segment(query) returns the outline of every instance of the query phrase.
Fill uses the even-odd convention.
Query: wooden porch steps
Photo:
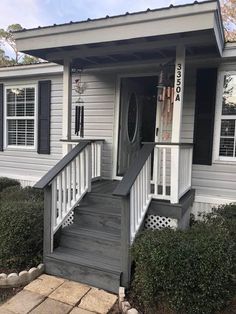
[[[121,267],[120,269],[121,259],[121,212],[119,199],[111,195],[117,182],[107,181],[92,184],[92,192],[88,193],[74,212],[74,223],[66,228],[62,229],[60,233],[59,246],[55,249],[53,253],[45,257],[46,272],[55,275],[65,278],[85,283],[117,293],[120,285]]]

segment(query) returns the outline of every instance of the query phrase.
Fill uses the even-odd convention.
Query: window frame
[[[234,115],[223,115],[222,112],[222,104],[224,88],[224,79],[225,75],[235,75],[236,77],[236,70],[226,70],[223,69],[218,72],[218,81],[217,85],[216,102],[215,120],[214,135],[214,162],[227,163],[236,163],[236,155],[235,157],[223,156],[220,155],[220,151],[221,129],[221,124],[222,120],[231,120],[236,120],[236,114]],[[235,131],[235,137],[234,135],[235,142],[235,146],[236,144],[236,128]],[[236,121],[235,121],[235,125],[236,125]]]
[[[4,149],[21,150],[26,150],[35,151],[37,150],[38,136],[38,88],[37,84],[23,84],[17,85],[5,85],[4,88],[4,128],[5,132],[4,137]],[[28,116],[10,117],[7,116],[7,90],[10,89],[18,89],[21,88],[34,88],[35,97],[34,106],[34,116]],[[8,120],[34,120],[34,145],[9,145],[8,142],[8,131],[7,124]]]

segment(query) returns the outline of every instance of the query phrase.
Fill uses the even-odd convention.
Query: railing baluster
[[[67,200],[68,206],[68,210],[71,206],[71,173],[72,165],[70,165],[72,164],[68,165],[67,170],[67,178],[68,194],[68,202]]]
[[[62,173],[62,191],[63,193],[62,192],[63,198],[63,217],[67,212],[67,180],[66,169],[64,169],[64,171]]]
[[[102,150],[102,146],[101,142],[99,142],[97,143],[98,147],[98,154],[97,158],[98,164],[98,171],[97,176],[100,177],[101,177],[101,164]]]
[[[81,195],[84,192],[85,188],[85,178],[86,180],[85,175],[84,167],[85,163],[84,156],[84,151],[83,151],[80,156],[80,163],[81,177],[80,175],[81,183]]]
[[[166,148],[163,148],[163,167],[162,165],[163,169],[163,188],[162,193],[165,198],[166,194]]]
[[[81,168],[80,157],[82,156],[78,155],[80,156],[77,156],[76,161],[76,174],[77,190],[77,200],[78,198],[81,194]]]
[[[57,224],[61,222],[63,214],[62,216],[62,173],[60,173],[58,177],[58,222]]]
[[[53,231],[57,224],[57,206],[58,208],[57,203],[57,179],[54,179],[52,183],[52,190],[51,188],[52,196],[52,209],[51,213],[52,217],[52,229]]]
[[[76,163],[74,159],[72,162],[72,182],[73,198],[73,202],[77,201],[76,200]]]

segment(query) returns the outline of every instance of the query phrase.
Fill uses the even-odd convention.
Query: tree
[[[221,9],[222,15],[225,31],[226,40],[229,41],[236,41],[236,0],[221,0]]]
[[[4,50],[0,48],[0,67],[5,66],[6,66],[10,65],[14,63],[9,57],[5,55],[5,51]]]
[[[7,44],[7,46],[8,44],[13,51],[13,53],[14,57],[10,59],[9,57],[4,55],[5,56],[2,60],[3,65],[17,64],[21,63],[24,64],[35,63],[39,63],[40,59],[21,53],[19,51],[17,48],[13,33],[13,32],[18,31],[23,29],[23,27],[19,24],[12,24],[8,26],[6,30],[2,29],[0,29],[0,44],[3,46]],[[5,52],[4,51],[0,46],[1,51]],[[0,57],[1,59],[1,54]],[[1,62],[0,65],[1,67]]]

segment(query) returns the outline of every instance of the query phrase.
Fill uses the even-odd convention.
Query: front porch
[[[166,209],[164,215],[177,220],[179,227],[183,227],[182,219],[193,202],[193,193],[191,197],[181,198],[182,192],[191,190],[190,180],[184,171],[179,172],[184,174],[181,188],[177,188],[179,194],[174,194],[174,190],[167,183],[171,181],[178,182],[171,179],[172,175],[168,179],[162,175],[157,178],[153,173],[151,159],[154,154],[161,156],[161,167],[165,166],[167,160],[160,155],[168,156],[164,150],[175,148],[177,155],[181,155],[180,150],[184,149],[191,152],[192,147],[174,145],[164,146],[153,143],[144,144],[137,157],[128,170],[121,181],[102,180],[101,175],[102,141],[88,141],[84,140],[73,148],[68,154],[34,186],[45,190],[44,247],[44,261],[47,273],[90,284],[110,291],[117,292],[120,285],[128,286],[130,278],[130,254],[129,249],[138,233],[142,228],[149,208],[158,215],[158,210],[163,210],[160,202],[160,198],[164,199],[162,203]],[[181,211],[176,210],[176,216],[170,213],[173,209],[170,201],[176,197],[181,200],[177,206]],[[162,147],[158,154],[159,145]],[[171,167],[177,166],[175,162]],[[183,165],[179,162],[179,167]]]
[[[45,190],[45,213],[44,256],[47,272],[83,281],[116,292],[120,284],[128,286],[130,277],[130,247],[141,229],[146,215],[149,209],[161,211],[168,206],[177,210],[185,200],[185,211],[190,207],[193,200],[193,194],[188,198],[191,190],[193,135],[183,137],[183,109],[185,102],[186,71],[193,70],[188,78],[193,80],[194,89],[187,93],[192,96],[196,89],[196,73],[202,58],[217,60],[221,56],[223,47],[223,30],[219,14],[219,5],[215,0],[191,5],[174,7],[96,20],[19,32],[15,36],[20,51],[63,65],[62,144],[64,157],[34,186]],[[216,70],[212,69],[202,74],[204,84],[211,89],[208,99],[199,97],[203,105],[205,100],[214,103]],[[189,124],[193,134],[195,100],[193,97]],[[196,147],[203,153],[208,151],[204,139]],[[66,228],[66,222],[74,210],[74,224]],[[86,79],[90,75],[91,90],[85,92]],[[152,81],[152,91],[145,95],[145,87]],[[146,115],[150,110],[151,102],[155,107],[151,114]],[[203,134],[200,124],[197,131],[203,138]],[[94,183],[95,180],[111,180],[107,182]],[[146,131],[152,122],[150,136]],[[208,131],[210,142],[212,130]],[[142,77],[153,77],[149,81]],[[72,76],[75,80],[77,85],[73,85]],[[206,158],[211,158],[211,153]],[[208,66],[206,61],[204,67]]]

